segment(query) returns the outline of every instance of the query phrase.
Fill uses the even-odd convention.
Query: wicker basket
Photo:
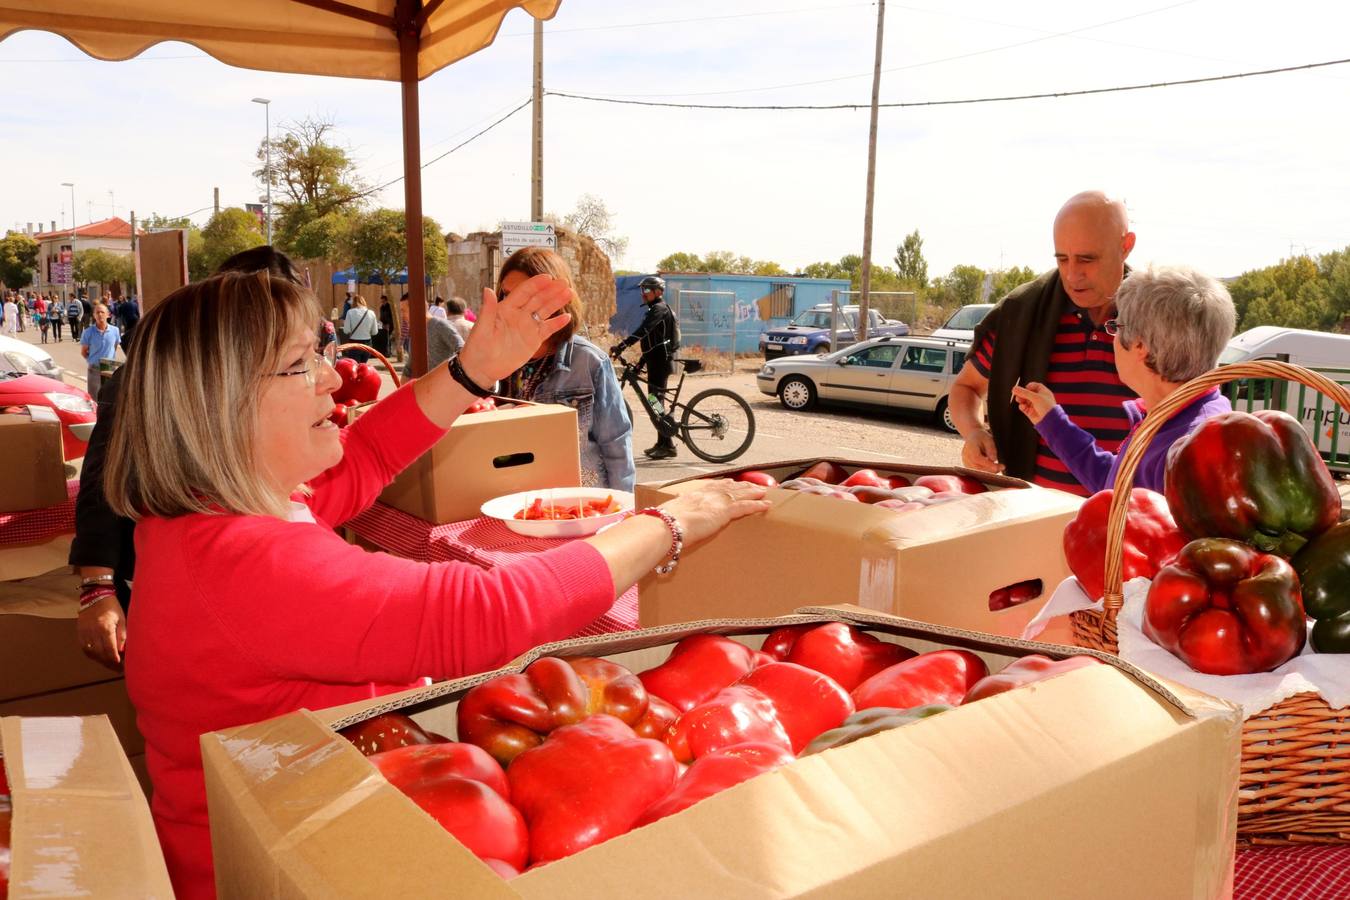
[[[401,380],[393,365],[384,354],[367,345],[352,342],[339,345],[336,349],[339,353],[350,350],[362,351],[376,358],[383,364],[392,380],[393,385],[396,389],[401,386]]]
[[[1276,845],[1350,842],[1350,707],[1333,711],[1316,693],[1302,693],[1247,719],[1243,725],[1238,832],[1239,845]],[[1078,645],[1117,653],[1116,619],[1123,602],[1122,588],[1123,544],[1128,500],[1137,468],[1150,441],[1167,420],[1213,387],[1246,377],[1274,378],[1297,382],[1320,392],[1350,410],[1350,391],[1322,375],[1291,364],[1270,361],[1226,365],[1186,383],[1152,410],[1140,425],[1122,459],[1109,512],[1105,572],[1104,611],[1075,612],[1072,617],[1074,638]]]

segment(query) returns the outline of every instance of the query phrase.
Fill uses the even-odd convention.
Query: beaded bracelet
[[[671,531],[672,539],[671,547],[666,561],[655,567],[655,573],[662,575],[670,574],[678,563],[681,554],[684,538],[684,531],[675,518],[665,511],[655,507],[650,507],[635,511],[634,515],[648,515],[658,518],[664,522]]]
[[[100,585],[104,585],[111,586],[114,582],[114,574],[101,574],[97,575],[84,576],[80,584],[81,590],[91,586]]]
[[[81,591],[79,603],[79,612],[83,612],[104,599],[117,596],[115,589],[109,586],[97,585],[85,588]]]

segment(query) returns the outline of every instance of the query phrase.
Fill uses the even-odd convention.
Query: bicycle
[[[677,357],[671,361],[679,365],[679,377],[673,388],[667,387],[660,398],[652,399],[647,380],[642,377],[642,363],[632,363],[620,356],[613,356],[622,366],[617,374],[621,387],[629,384],[637,394],[650,420],[659,433],[679,438],[695,456],[708,462],[723,463],[735,460],[749,448],[755,433],[754,415],[748,403],[734,392],[721,388],[713,388],[696,393],[686,405],[679,400],[686,375],[696,372],[701,368],[701,360]],[[632,407],[625,402],[632,421]]]

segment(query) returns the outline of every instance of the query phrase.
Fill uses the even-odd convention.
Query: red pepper
[[[554,731],[545,742],[518,755],[507,771],[513,797],[530,828],[530,858],[537,863],[559,859],[629,831],[646,810],[668,793],[679,778],[679,766],[664,743],[637,737],[630,727],[612,716],[601,714]]]
[[[423,782],[414,789],[402,791],[477,857],[486,860],[500,860],[518,870],[525,865],[529,852],[530,836],[522,813],[499,793],[483,782],[459,776],[448,775],[437,779]]]
[[[902,710],[935,704],[959,705],[975,683],[988,675],[987,665],[976,655],[968,651],[948,649],[926,653],[889,667],[866,680],[852,691],[852,698],[858,710],[876,707],[888,707]]]
[[[447,741],[445,737],[425,730],[412,719],[404,714],[392,712],[379,715],[344,729],[340,733],[355,745],[363,755],[370,756],[385,751],[407,746],[440,743]]]
[[[998,673],[982,679],[971,688],[962,702],[970,703],[1087,666],[1104,664],[1099,660],[1089,656],[1074,656],[1058,661],[1039,654],[1032,654],[1015,660]]]
[[[509,789],[503,768],[485,751],[474,745],[457,741],[425,745],[411,745],[370,755],[369,760],[393,786],[406,793],[449,776],[463,777],[482,782],[509,800]]]
[[[648,708],[645,714],[633,728],[638,736],[662,741],[680,716],[681,711],[658,696],[648,695]]]
[[[686,711],[736,681],[753,668],[756,662],[756,652],[726,637],[712,634],[696,634],[678,641],[666,662],[638,674],[649,694],[662,698],[681,711]]]
[[[1173,563],[1163,568],[1150,585],[1143,620],[1143,633],[1199,672],[1218,675],[1246,674],[1273,670],[1301,652],[1306,638],[1306,621],[1298,579],[1291,565],[1282,558],[1224,538],[1205,538],[1186,544]]]
[[[838,484],[848,477],[847,471],[840,465],[831,461],[820,461],[799,474],[796,478],[808,478],[817,479],[828,484]]]
[[[1180,551],[1187,541],[1174,520],[1166,500],[1161,494],[1142,488],[1134,488],[1130,493],[1123,544],[1123,578],[1127,581],[1134,577],[1151,578]],[[1075,517],[1064,529],[1063,546],[1068,566],[1089,598],[1100,598],[1104,592],[1104,575],[1108,512],[1112,501],[1113,489],[1098,492],[1083,503]]]
[[[545,657],[535,661],[522,673],[499,676],[471,689],[460,701],[457,712],[459,739],[481,746],[504,766],[525,749],[541,744],[548,733],[560,727],[577,723],[596,713],[607,713],[632,726],[640,722],[648,710],[648,694],[637,677],[624,667],[606,660],[586,657],[571,658]]]
[[[877,707],[861,710],[850,716],[838,727],[819,735],[800,753],[802,757],[816,754],[835,747],[843,746],[884,731],[891,730],[951,709],[949,704],[931,704],[917,707],[901,709],[884,707]]]
[[[761,485],[768,488],[777,487],[779,482],[770,474],[756,470],[742,471],[733,476],[733,480]]]
[[[718,750],[748,742],[766,742],[796,752],[818,734],[836,726],[853,711],[853,703],[846,691],[826,675],[793,663],[770,663],[751,671],[738,682],[682,715],[666,737],[666,742],[681,762],[688,762]]]
[[[844,481],[840,483],[842,487],[866,486],[871,487],[885,488],[889,489],[890,486],[886,478],[878,474],[874,469],[864,468],[856,471],[849,475]]]
[[[0,792],[0,899],[8,896],[9,879],[11,864],[11,842],[12,808],[10,797]],[[4,774],[0,771],[0,780]]]
[[[988,488],[981,482],[968,476],[952,475],[924,475],[914,480],[913,485],[927,487],[936,493],[951,492],[968,495],[986,492]]]
[[[744,743],[711,753],[696,760],[687,770],[670,793],[647,810],[637,822],[636,826],[645,825],[681,811],[718,792],[793,761],[795,757],[781,746],[765,743]]]
[[[807,667],[828,675],[846,690],[850,690],[874,674],[898,662],[915,656],[914,652],[899,645],[886,642],[845,623],[834,622],[816,626],[788,626],[773,632],[766,638],[762,650],[775,658]]]

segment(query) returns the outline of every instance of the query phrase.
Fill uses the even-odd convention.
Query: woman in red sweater
[[[212,897],[214,883],[199,735],[305,708],[320,709],[403,688],[423,676],[444,679],[495,667],[535,644],[565,637],[602,614],[642,574],[737,518],[767,508],[760,488],[720,481],[594,536],[489,572],[469,564],[417,562],[349,546],[333,529],[370,505],[393,476],[427,450],[482,391],[523,364],[544,339],[565,325],[570,288],[543,275],[532,278],[500,302],[486,290],[478,323],[460,356],[386,398],[342,432],[327,421],[340,378],[314,346],[320,305],[309,291],[263,274],[220,276],[177,290],[141,320],[136,351],[128,361],[107,461],[105,488],[113,509],[136,519],[137,568],[126,671],[154,785],[153,813],[179,898]]]

